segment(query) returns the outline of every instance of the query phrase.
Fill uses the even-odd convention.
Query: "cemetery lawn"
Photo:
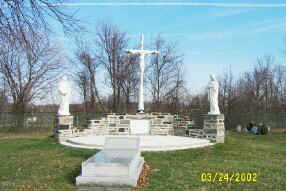
[[[286,129],[278,131],[265,136],[258,136],[247,134],[239,134],[228,131],[225,144],[219,144],[210,147],[198,149],[180,151],[164,152],[146,152],[142,153],[148,163],[151,167],[151,172],[147,186],[143,190],[154,191],[165,191],[210,190],[235,190],[239,191],[244,190],[286,190]],[[81,162],[96,153],[97,151],[91,150],[77,149],[63,146],[57,143],[50,133],[32,134],[0,134],[0,191],[71,191],[76,191],[75,181],[75,177],[79,175],[81,170]],[[207,184],[201,182],[201,174],[209,172],[213,174],[218,173],[257,173],[257,183],[221,183]]]

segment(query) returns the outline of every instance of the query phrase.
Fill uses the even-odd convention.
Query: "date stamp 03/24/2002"
[[[202,172],[201,175],[201,182],[204,183],[256,183],[257,181],[257,173],[249,172],[229,172],[231,173],[225,172],[227,173],[218,172],[212,173],[214,172]]]

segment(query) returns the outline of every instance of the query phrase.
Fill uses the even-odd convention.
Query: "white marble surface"
[[[144,159],[141,155],[140,150],[140,137],[115,137],[107,137],[104,142],[104,146],[103,150],[98,153],[82,163],[82,171],[81,175],[76,178],[76,185],[89,185],[116,186],[130,186],[135,187],[140,174],[144,163]]]
[[[161,151],[178,150],[191,149],[214,145],[214,144],[209,141],[210,140],[196,138],[176,136],[137,136],[140,137],[140,150],[143,151]],[[106,137],[113,137],[111,136],[88,136],[84,137],[77,137],[68,139],[67,142],[61,143],[62,144],[68,146],[79,148],[94,149],[102,149],[105,141]],[[133,137],[131,134],[130,136],[126,136],[129,137]],[[118,137],[122,137],[124,136],[120,136]]]
[[[150,133],[151,121],[149,120],[130,120],[130,134],[133,135],[139,134],[142,135],[149,135]]]
[[[208,112],[208,114],[213,115],[219,115],[220,113],[218,103],[218,96],[219,84],[214,75],[210,75],[210,81],[208,85],[208,99],[210,103],[210,112]]]
[[[81,175],[77,177],[76,178],[76,185],[91,185],[112,186],[129,186],[136,187],[138,179],[142,170],[144,162],[144,158],[140,156],[140,159],[135,163],[136,167],[137,168],[130,168],[130,166],[118,164],[112,164],[109,166],[102,166],[95,169],[89,169],[92,170],[96,170],[102,174],[94,174],[91,176],[85,176]],[[130,175],[126,175],[126,171],[130,171]]]
[[[61,98],[60,107],[59,105],[58,115],[70,115],[69,108],[69,97],[71,92],[67,76],[63,76],[63,77],[60,81],[58,85],[58,90]]]

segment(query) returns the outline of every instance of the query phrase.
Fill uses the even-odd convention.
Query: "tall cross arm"
[[[145,55],[146,54],[159,54],[159,51],[154,50],[156,51],[146,50],[126,50],[127,53],[136,54],[140,54],[138,55],[143,54]]]
[[[143,50],[143,53],[146,54],[159,54],[159,51],[155,50]]]
[[[140,54],[140,51],[142,50],[132,50],[128,49],[127,48],[126,53],[135,54]]]

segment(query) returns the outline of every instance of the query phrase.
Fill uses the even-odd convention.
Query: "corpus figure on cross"
[[[141,38],[141,49],[137,50],[126,50],[127,53],[139,55],[140,69],[141,74],[140,75],[140,86],[139,95],[138,108],[138,112],[143,113],[144,113],[144,78],[145,63],[144,60],[145,55],[150,54],[159,54],[159,51],[153,50],[144,50],[144,37],[142,33]]]

